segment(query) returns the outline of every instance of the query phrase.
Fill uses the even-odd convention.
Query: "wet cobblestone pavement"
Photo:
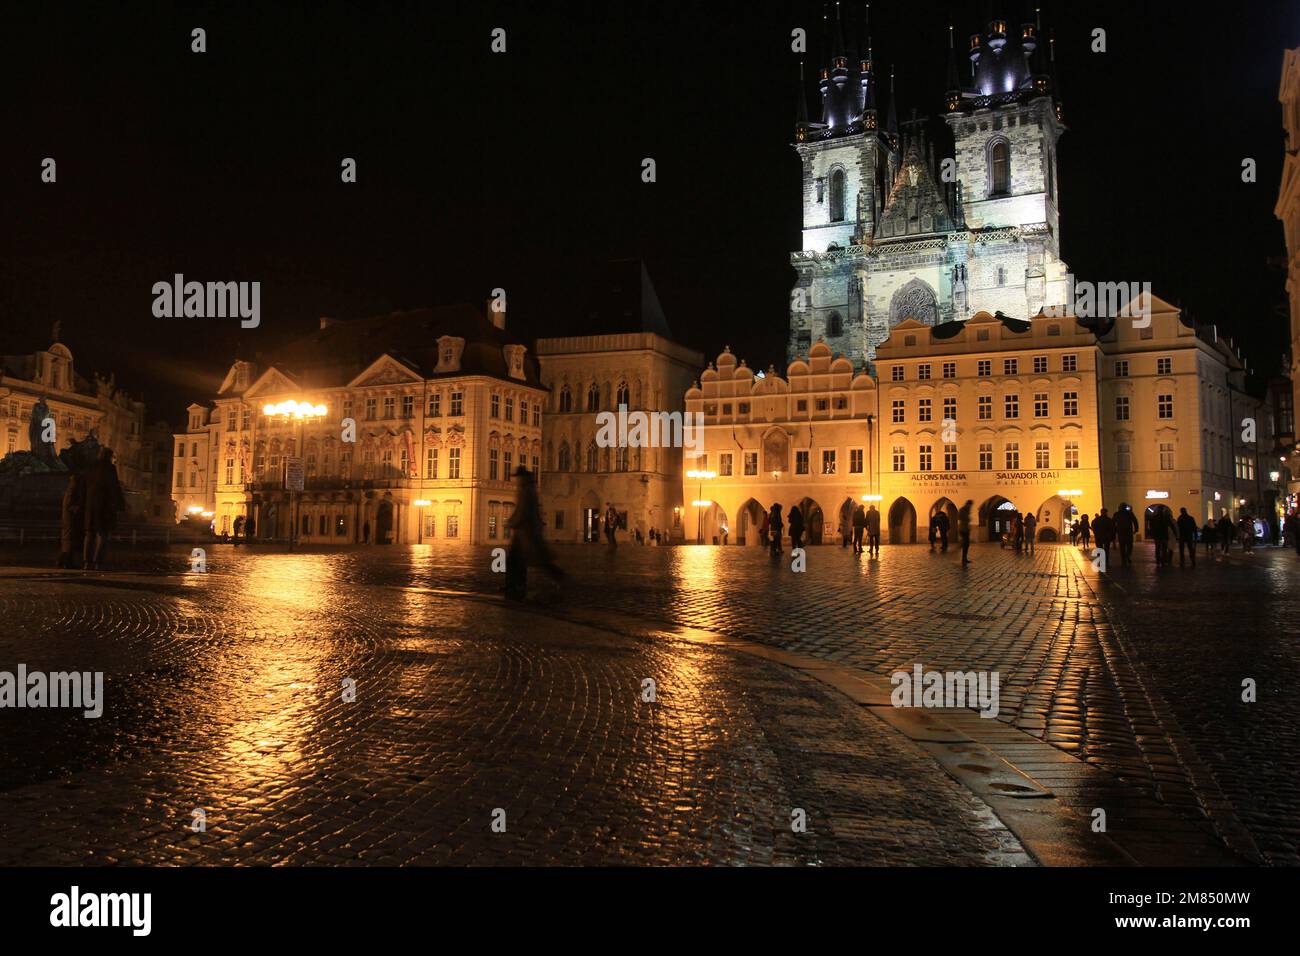
[[[994,815],[907,740],[807,675],[752,657],[680,641],[646,641],[502,605],[498,600],[382,586],[400,580],[403,555],[225,553],[216,547],[208,575],[144,573],[183,558],[183,554],[122,556],[143,573],[84,575],[0,573],[0,669],[106,671],[104,716],[96,720],[68,711],[0,710],[0,864],[827,864],[1017,864],[1028,858]],[[807,833],[790,829],[796,807],[807,814]],[[641,700],[646,677],[656,680],[656,702]],[[343,679],[356,680],[356,701],[343,701]],[[196,807],[206,813],[206,832],[191,831]],[[505,833],[491,830],[496,808],[504,811]]]
[[[0,613],[14,621],[47,600],[61,615],[43,634],[90,628],[106,615],[116,622],[100,643],[107,660],[146,655],[148,672],[189,697],[139,691],[137,752],[105,726],[89,730],[120,760],[149,762],[159,723],[173,727],[161,747],[187,753],[203,720],[266,721],[273,743],[281,704],[246,705],[259,717],[237,717],[230,690],[261,679],[272,702],[283,689],[265,676],[337,686],[343,661],[367,661],[396,688],[408,688],[406,720],[382,712],[369,718],[390,739],[393,727],[462,725],[468,703],[483,704],[483,674],[492,675],[489,713],[514,713],[504,724],[521,751],[530,732],[547,741],[545,699],[583,729],[563,757],[526,767],[573,780],[571,765],[600,767],[608,786],[643,813],[639,829],[615,812],[623,837],[596,850],[582,834],[552,846],[556,863],[631,860],[682,862],[959,862],[1015,860],[1008,838],[919,756],[796,671],[673,642],[619,642],[614,632],[645,633],[644,622],[712,631],[887,675],[897,669],[998,670],[1002,721],[1112,774],[1129,788],[1194,817],[1208,816],[1223,835],[1244,829],[1268,863],[1295,864],[1300,811],[1293,784],[1300,756],[1296,588],[1300,567],[1293,551],[1265,549],[1192,569],[1157,569],[1141,548],[1136,566],[1100,576],[1069,547],[1043,547],[1031,558],[983,544],[964,572],[955,553],[933,554],[923,546],[887,548],[877,563],[835,547],[812,548],[804,575],[752,548],[561,548],[559,560],[572,573],[561,598],[539,581],[528,614],[512,617],[484,597],[500,589],[486,549],[376,548],[291,556],[219,545],[210,548],[208,575],[184,575],[188,551],[120,553],[125,573],[99,584],[69,584],[52,574],[34,599],[32,582],[0,581]],[[605,685],[668,672],[676,676],[680,724],[659,724],[679,745],[681,766],[696,770],[699,749],[711,755],[701,792],[718,793],[714,807],[670,824],[668,791],[636,789],[629,766],[663,779],[666,757],[631,711],[596,707],[599,670],[588,636],[612,656]],[[236,767],[277,766],[294,778],[247,812],[288,801],[300,814],[323,813],[319,792],[351,793],[364,775],[396,808],[402,784],[384,778],[382,755],[368,732],[309,748],[297,737],[281,747],[220,756]],[[853,810],[817,849],[761,822],[797,799],[798,780],[815,780]],[[480,820],[430,817],[427,807],[465,806],[435,788],[418,827],[465,834],[473,851],[442,849],[427,860],[490,862],[547,859],[545,838],[526,854],[501,860],[499,845],[471,836]],[[418,732],[400,755],[436,751],[435,760],[463,768],[456,785],[482,803],[476,768],[496,744],[465,754],[491,720],[440,749]],[[41,763],[50,765],[31,800],[58,798],[59,758],[74,769],[77,749],[42,744]],[[216,853],[210,836],[150,850],[198,860],[234,858],[234,844]],[[264,836],[257,860],[311,859]],[[324,754],[336,765],[344,754],[363,755],[354,778],[320,765]],[[21,643],[0,643],[0,667],[32,646],[27,626]],[[303,721],[332,724],[328,707],[306,706],[295,692]],[[1242,677],[1259,681],[1259,703],[1240,703]],[[870,792],[882,780],[889,798],[907,801],[887,811]],[[947,851],[926,852],[949,829],[963,834]],[[517,682],[540,682],[550,696],[517,694]],[[220,773],[208,770],[208,790],[235,798],[236,784],[213,790]],[[440,704],[423,689],[447,679]],[[712,727],[688,747],[688,728]],[[256,609],[274,606],[273,631]],[[493,776],[530,786],[507,769]],[[604,791],[585,776],[581,793]],[[631,763],[603,758],[613,747]],[[751,823],[726,826],[732,812]],[[310,646],[292,635],[318,634]],[[660,709],[671,695],[660,683]]]

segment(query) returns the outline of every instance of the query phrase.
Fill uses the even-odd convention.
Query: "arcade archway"
[[[735,539],[736,543],[749,546],[756,546],[761,544],[759,537],[759,530],[762,526],[765,510],[756,500],[751,498],[742,505],[737,514],[737,524]]]
[[[816,501],[810,498],[805,498],[798,502],[798,507],[804,519],[804,530],[803,541],[805,545],[823,543],[824,517],[821,507]],[[788,529],[788,516],[787,518],[787,531]]]
[[[890,544],[906,544],[915,543],[916,539],[917,514],[914,506],[908,499],[899,497],[891,506],[888,515],[888,540]]]
[[[1017,509],[1015,503],[999,495],[995,495],[987,500],[980,506],[979,513],[980,525],[985,528],[987,541],[999,541],[1004,534],[1010,530],[1011,520]]]

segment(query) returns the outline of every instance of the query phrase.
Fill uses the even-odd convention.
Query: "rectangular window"
[[[450,393],[449,404],[449,415],[453,417],[459,417],[463,415],[463,394],[460,390],[455,390]]]
[[[923,363],[918,366],[918,380],[929,380],[931,377],[931,365],[928,363]]]
[[[1171,442],[1159,442],[1159,453],[1160,469],[1163,471],[1170,471],[1174,469],[1174,444]]]
[[[932,400],[928,398],[919,399],[918,406],[918,421],[923,422],[930,422],[932,419]]]
[[[905,407],[904,400],[896,399],[892,401],[891,409],[892,411],[892,423],[903,423],[905,420]]]
[[[234,485],[234,472],[235,460],[232,458],[226,458],[226,464],[225,485]]]
[[[836,475],[836,450],[830,449],[824,449],[822,453],[822,475]]]
[[[1129,364],[1128,360],[1116,360],[1114,367],[1114,376],[1118,378],[1129,377]]]
[[[499,450],[496,448],[489,448],[489,480],[498,480],[499,458]]]
[[[1068,469],[1077,469],[1079,466],[1079,442],[1075,440],[1065,441],[1065,467]]]
[[[1007,419],[1017,419],[1019,408],[1019,398],[1018,394],[1011,394],[1004,397],[1004,417]]]
[[[955,423],[957,416],[957,399],[954,395],[943,398],[943,420]]]
[[[386,419],[391,419],[395,416],[396,400],[394,396],[385,396],[383,400],[383,417]]]
[[[978,448],[979,458],[979,470],[984,471],[990,471],[993,467],[993,447],[991,443],[980,443]]]
[[[402,418],[409,419],[414,417],[414,395],[404,395],[402,398]]]
[[[349,396],[344,399],[342,405],[342,418],[353,418],[353,399]]]
[[[1048,417],[1049,411],[1048,397],[1047,393],[1035,393],[1033,400],[1033,414],[1035,418],[1044,418]]]
[[[1046,470],[1050,468],[1050,443],[1042,440],[1035,443],[1035,468],[1039,470]]]
[[[428,398],[428,417],[441,417],[441,392],[431,392]]]
[[[1003,375],[1013,375],[1018,374],[1018,360],[1014,358],[1008,358],[1003,360]]]
[[[513,460],[512,451],[506,450],[503,455],[504,474],[508,480],[513,471]]]
[[[956,362],[945,362],[942,366],[942,377],[946,379],[951,379],[956,377]]]
[[[957,456],[957,446],[954,444],[944,444],[944,471],[955,471],[958,469]]]
[[[1127,472],[1131,471],[1131,447],[1130,443],[1124,442],[1116,442],[1116,469],[1120,472]]]
[[[732,453],[722,453],[719,457],[719,476],[730,477],[733,473],[733,457]]]
[[[901,472],[905,471],[905,450],[903,445],[894,445],[892,448],[892,468],[894,472]]]
[[[1130,420],[1130,400],[1128,396],[1116,396],[1115,401],[1115,419],[1118,421],[1126,421]]]
[[[390,477],[393,473],[393,454],[392,450],[384,450],[382,454],[382,466],[381,477]]]
[[[1077,372],[1077,354],[1071,354],[1062,355],[1062,372]]]
[[[979,420],[991,420],[993,416],[992,400],[992,396],[979,396],[977,406],[977,416]]]
[[[1158,397],[1158,419],[1173,419],[1173,398],[1172,394],[1160,394]]]
[[[454,480],[460,479],[461,452],[461,448],[448,448],[448,478]]]
[[[815,403],[816,411],[823,412],[829,410],[829,400],[824,398],[818,398]],[[726,405],[724,408],[724,414],[730,415],[730,405]]]
[[[1048,370],[1048,360],[1047,356],[1035,356],[1033,359],[1033,372],[1036,374],[1045,374]]]
[[[446,515],[446,537],[451,538],[457,538],[459,531],[459,515]]]
[[[801,475],[805,475],[809,474],[809,452],[805,450],[796,451],[795,462],[795,473]]]
[[[242,410],[241,430],[247,431],[250,426],[250,411],[247,407]]]
[[[564,511],[556,511],[554,514],[554,526],[555,530],[564,530]]]
[[[375,420],[377,417],[377,400],[374,398],[368,398],[365,400],[366,420]]]
[[[977,375],[980,377],[987,377],[991,375],[991,360],[984,359],[977,362]]]
[[[498,528],[500,504],[492,501],[489,505],[489,509],[487,529],[487,535],[489,539],[496,539],[498,535]]]
[[[1162,375],[1168,375],[1172,373],[1172,359],[1169,357],[1159,357],[1157,360],[1157,374]]]
[[[490,417],[495,418],[500,418],[500,405],[501,399],[500,395],[496,393],[492,393],[490,399]]]
[[[891,366],[891,380],[895,382],[900,382],[904,380],[904,367],[900,365]]]
[[[235,431],[237,427],[237,410],[233,407],[227,408],[227,430],[231,431]]]
[[[918,451],[919,455],[918,460],[918,470],[922,472],[928,472],[932,470],[932,446],[928,444],[919,445]]]
[[[757,475],[758,463],[758,452],[748,451],[744,453],[744,473],[747,477]]]
[[[1066,391],[1063,396],[1063,413],[1065,417],[1078,417],[1078,391]]]
[[[430,447],[426,451],[426,479],[438,479],[438,466],[439,452],[437,448]]]
[[[850,449],[850,474],[859,474],[863,473],[863,465],[864,461],[863,454],[863,449]]]
[[[535,427],[540,427],[540,422],[541,406],[540,402],[534,402],[532,406],[532,425]]]
[[[1005,447],[1005,468],[1008,470],[1018,470],[1020,466],[1019,449],[1018,442],[1008,442]]]
[[[514,421],[514,398],[508,395],[505,399],[505,420],[512,422]]]

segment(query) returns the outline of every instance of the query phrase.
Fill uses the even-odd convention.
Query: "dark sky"
[[[645,259],[678,339],[712,357],[727,343],[756,367],[782,361],[791,271],[788,253],[799,246],[798,161],[791,147],[798,57],[789,50],[792,27],[810,30],[809,76],[821,61],[821,3],[661,3],[417,3],[60,7],[8,15],[0,43],[7,121],[0,159],[0,347],[7,354],[46,346],[55,319],[81,370],[115,370],[121,383],[147,397],[151,417],[180,421],[186,402],[211,395],[229,363],[316,327],[319,315],[347,318],[458,301],[482,302],[493,286],[507,289],[511,324],[531,335],[559,332],[598,262],[623,255]],[[1156,292],[1237,339],[1260,372],[1273,372],[1286,341],[1281,229],[1273,214],[1284,148],[1277,94],[1283,49],[1300,44],[1300,12],[1292,2],[1237,4],[1209,17],[1180,2],[1043,3],[1044,26],[1055,31],[1068,130],[1060,149],[1063,256],[1081,279],[1151,281]],[[945,82],[947,22],[956,23],[959,48],[988,18],[985,5],[876,0],[870,14],[879,72],[896,65],[902,114],[938,114]],[[151,285],[178,272],[196,280],[261,280],[262,328],[242,331],[235,320],[154,319]],[[38,181],[44,156],[58,160],[58,184]],[[358,184],[340,183],[340,160],[358,160]],[[190,53],[190,29],[207,29],[208,53]],[[494,26],[507,29],[507,54],[488,52]],[[1244,157],[1258,160],[1258,183],[1240,181]],[[641,183],[640,162],[657,161],[658,183]],[[1106,29],[1108,53],[1089,51],[1095,27]],[[1015,22],[1028,5],[992,5]],[[861,5],[844,5],[855,31]]]

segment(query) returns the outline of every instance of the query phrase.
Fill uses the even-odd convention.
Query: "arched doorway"
[[[823,544],[824,518],[820,505],[811,498],[804,498],[797,504],[804,519],[804,532],[803,541],[805,545]]]
[[[603,528],[602,520],[603,512],[601,508],[601,501],[594,491],[588,490],[581,499],[581,517],[582,539],[585,543],[600,542]]]
[[[1078,516],[1078,508],[1068,499],[1056,495],[1044,502],[1036,512],[1037,524],[1036,539],[1041,542],[1055,542],[1068,536],[1068,525]]]
[[[730,523],[726,512],[714,501],[708,505],[697,508],[701,513],[698,518],[697,542],[709,545],[722,545],[731,543],[731,534]]]
[[[1168,506],[1156,503],[1146,507],[1143,524],[1143,537],[1149,540],[1152,536],[1152,523],[1156,516],[1160,514],[1164,514],[1172,518],[1173,512]]]
[[[891,505],[888,516],[888,540],[890,544],[908,544],[915,543],[916,537],[917,514],[914,506],[908,499],[900,497]]]
[[[741,506],[738,512],[738,525],[735,538],[736,543],[749,546],[760,545],[759,530],[762,525],[764,510],[756,500],[751,498]]]
[[[393,517],[393,506],[391,500],[383,500],[377,507],[374,541],[378,544],[387,544],[392,543]]]
[[[948,522],[948,532],[950,541],[956,540],[957,534],[957,525],[958,509],[950,499],[942,497],[930,508],[928,520],[930,524],[934,524],[939,514],[946,515]]]
[[[980,523],[986,530],[986,541],[998,541],[1005,532],[1009,531],[1011,519],[1017,510],[1016,504],[1001,496],[995,495],[989,499],[980,507],[979,514]]]

